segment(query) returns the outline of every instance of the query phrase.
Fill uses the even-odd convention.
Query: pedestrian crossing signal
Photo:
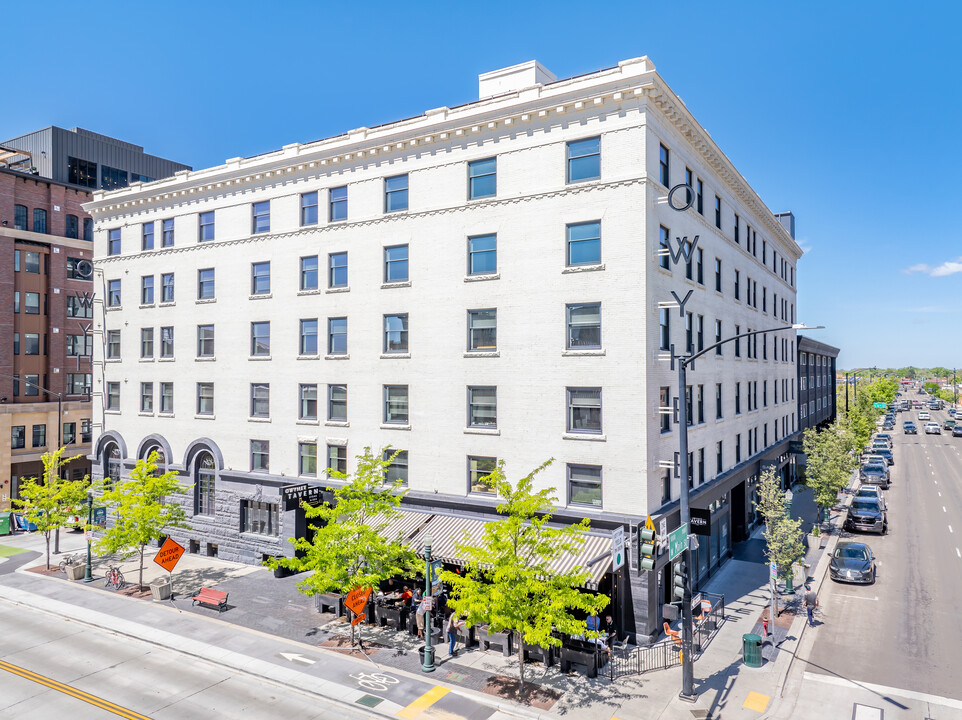
[[[639,529],[639,547],[640,567],[644,570],[653,570],[655,563],[655,551],[657,544],[657,540],[655,531],[653,527],[644,527]]]

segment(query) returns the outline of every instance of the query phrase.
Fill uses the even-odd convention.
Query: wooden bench
[[[316,606],[318,611],[323,613],[329,607],[332,612],[337,618],[344,614],[343,605],[344,598],[340,594],[327,593],[317,595]]]
[[[497,632],[489,631],[488,626],[482,626],[479,630],[478,636],[482,648],[486,651],[490,649],[492,644],[502,649],[502,653],[506,658],[512,655],[512,632]]]
[[[193,604],[199,603],[203,605],[215,607],[221,612],[227,609],[228,593],[207,588],[201,588],[191,599]]]
[[[587,678],[597,678],[598,669],[607,663],[607,648],[600,646],[593,642],[569,639],[567,643],[560,648],[559,661],[562,672],[568,673],[572,664],[585,665]]]

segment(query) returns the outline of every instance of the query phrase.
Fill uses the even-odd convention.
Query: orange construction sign
[[[372,591],[370,587],[364,588],[356,588],[349,592],[345,600],[345,604],[356,616],[362,614],[364,611]]]
[[[184,547],[180,545],[172,539],[168,537],[158,552],[153,558],[154,562],[161,566],[164,570],[170,573],[176,565],[181,557],[186,551]]]
[[[366,619],[366,613],[360,613],[351,621],[351,625],[354,626],[358,625]]]

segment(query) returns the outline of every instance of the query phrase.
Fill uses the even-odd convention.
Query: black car
[[[888,489],[890,485],[890,478],[887,466],[880,463],[869,463],[860,467],[860,478],[863,483],[868,484],[875,484],[880,486],[884,489]]]
[[[874,455],[879,455],[885,458],[887,465],[894,465],[894,457],[891,450],[887,448],[873,446],[871,449],[871,453]]]
[[[887,531],[887,514],[883,508],[880,500],[865,498],[854,499],[848,510],[845,526],[847,530],[860,530],[876,532],[884,535]]]
[[[838,542],[830,562],[830,577],[834,580],[841,582],[846,582],[872,584],[876,579],[876,570],[875,559],[871,549],[868,545],[858,542]]]
[[[907,423],[903,429],[903,434],[910,434],[917,435],[918,433],[917,427],[912,423]]]

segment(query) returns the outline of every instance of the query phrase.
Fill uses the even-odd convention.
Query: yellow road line
[[[436,702],[451,690],[438,686],[436,686],[425,693],[410,704],[398,712],[397,716],[405,720],[414,720],[425,710]]]
[[[132,720],[151,720],[150,718],[106,700],[59,682],[47,677],[4,661],[0,661],[0,669],[73,697],[117,715]]]

